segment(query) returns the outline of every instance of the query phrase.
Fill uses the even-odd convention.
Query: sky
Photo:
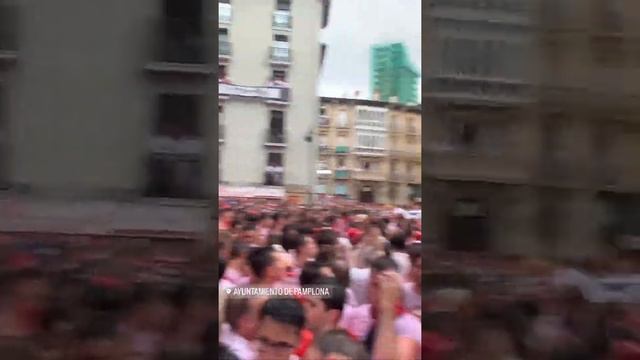
[[[331,0],[329,24],[321,33],[320,38],[327,46],[324,63],[319,82],[319,96],[342,97],[347,93],[349,97],[353,97],[355,91],[360,91],[362,99],[370,97],[369,85],[370,49],[371,45],[380,43],[397,42],[405,43],[411,60],[416,69],[421,70],[421,0]],[[422,86],[418,86],[419,98]]]

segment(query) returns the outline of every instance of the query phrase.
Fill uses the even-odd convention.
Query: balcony
[[[354,150],[354,154],[361,156],[381,157],[387,155],[387,151],[383,148],[377,148],[361,146],[356,146]]]
[[[319,148],[319,153],[322,154],[328,154],[332,153],[334,149],[331,147],[327,145],[320,145]]]
[[[330,126],[330,120],[328,116],[324,115],[320,115],[318,121],[318,126],[322,128],[325,128]]]
[[[0,5],[0,66],[4,63],[13,63],[17,60],[18,48],[18,36],[17,31],[18,25],[17,18],[18,20],[17,7],[15,6],[10,6]]]
[[[219,12],[218,10],[219,17],[218,22],[219,20],[219,24],[230,24],[232,20],[232,8],[230,4],[223,3],[219,3]]]
[[[349,153],[349,147],[347,146],[336,146],[335,151],[336,154],[343,154],[345,155]]]
[[[267,166],[265,173],[265,180],[264,185],[269,186],[276,186],[280,187],[284,185],[284,175],[282,166]]]
[[[386,175],[379,171],[367,170],[359,170],[354,172],[353,177],[354,179],[364,181],[386,181]]]
[[[270,47],[270,61],[272,65],[287,66],[291,65],[291,49],[287,46],[278,45]]]
[[[444,150],[429,149],[425,151],[423,158],[423,172],[428,176],[446,180],[491,181],[497,181],[507,183],[523,183],[529,181],[530,177],[530,167],[527,162],[515,156],[509,155],[488,155],[463,149],[450,149]]]
[[[344,170],[344,169],[342,170],[335,170],[335,179],[340,180],[346,180],[350,178],[350,171],[348,170]]]
[[[459,74],[437,74],[432,78],[427,80],[427,85],[431,90],[424,95],[434,101],[440,101],[452,103],[470,104],[484,106],[496,106],[505,107],[525,105],[532,102],[531,88],[527,82],[515,79],[489,78],[489,77]]]
[[[231,42],[226,39],[219,39],[218,46],[218,55],[219,63],[220,63],[224,64],[229,62],[231,58],[232,54],[232,47]]]
[[[149,143],[149,148],[152,153],[158,155],[174,155],[178,156],[182,155],[185,156],[198,155],[204,152],[204,144],[202,140],[198,138],[187,138],[175,139],[168,136],[158,135],[160,136],[153,136]]]
[[[265,141],[265,146],[270,147],[285,147],[287,146],[286,141],[286,137],[284,133],[280,131],[275,131],[271,130],[266,132]]]
[[[197,21],[190,21],[179,19],[164,19],[156,21],[154,34],[157,36],[153,44],[154,47],[153,60],[144,68],[149,71],[163,73],[175,73],[209,75],[214,74],[214,67],[210,62],[210,58],[208,42],[202,31],[203,24]]]
[[[274,29],[283,30],[291,30],[292,26],[292,19],[290,11],[275,11],[273,15],[273,22],[272,24]]]

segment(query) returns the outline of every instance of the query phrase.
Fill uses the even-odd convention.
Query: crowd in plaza
[[[340,202],[307,207],[261,200],[221,202],[219,224],[221,268],[219,285],[221,289],[238,288],[332,287],[332,297],[225,297],[223,290],[220,306],[220,343],[228,359],[457,359],[640,359],[640,326],[637,298],[596,296],[595,285],[587,284],[586,275],[638,274],[637,263],[610,260],[608,268],[558,262],[554,264],[535,259],[444,252],[422,241],[421,219],[409,216],[411,210]]]

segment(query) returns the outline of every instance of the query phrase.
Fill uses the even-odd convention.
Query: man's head
[[[398,265],[389,257],[384,256],[378,258],[372,262],[371,267],[371,276],[369,284],[368,294],[369,300],[372,305],[374,309],[378,301],[379,295],[379,290],[378,275],[383,272],[389,271],[398,272]]]
[[[273,283],[281,280],[284,278],[286,270],[286,264],[283,260],[272,247],[260,247],[262,248],[257,248],[250,253],[248,259],[255,281],[263,283]]]
[[[328,264],[322,263],[318,261],[310,261],[305,263],[303,267],[300,275],[299,280],[300,285],[304,287],[311,285],[315,283],[320,279],[324,277],[333,277],[333,273],[331,268]]]
[[[422,276],[422,247],[420,243],[416,243],[410,245],[407,250],[410,259],[411,265],[411,269],[409,275],[410,280],[417,284],[421,284]]]
[[[258,314],[257,308],[251,304],[250,300],[246,298],[230,298],[225,302],[224,317],[231,327],[233,331],[246,339],[251,339],[254,337],[257,326]]]
[[[352,338],[343,330],[331,330],[319,336],[314,342],[312,346],[305,355],[304,360],[327,360],[331,359],[338,360],[352,360],[367,359],[368,356],[362,344]]]
[[[318,254],[319,249],[314,238],[308,235],[306,236],[299,236],[295,245],[295,249],[298,256],[308,260],[315,259]]]
[[[251,271],[248,262],[248,257],[251,251],[251,247],[246,244],[242,242],[236,241],[232,245],[230,253],[229,260],[234,262],[237,269],[244,275],[250,275]]]
[[[306,322],[306,327],[316,334],[335,328],[341,317],[346,298],[345,288],[338,284],[334,278],[321,278],[309,286],[320,289],[325,288],[329,290],[329,296],[325,297],[316,297],[310,296],[305,298],[303,304],[305,312]]]
[[[404,233],[402,232],[397,232],[393,234],[389,240],[392,248],[392,250],[401,251],[405,250],[406,246],[406,237]]]
[[[245,242],[249,243],[253,243],[257,240],[256,227],[255,223],[253,222],[247,222],[249,223],[245,223],[242,227],[242,238]]]
[[[290,355],[299,344],[300,338],[300,333],[305,323],[304,311],[302,305],[296,300],[289,298],[274,298],[266,301],[260,312],[260,319],[256,337],[259,345],[258,350],[258,360],[288,359]]]

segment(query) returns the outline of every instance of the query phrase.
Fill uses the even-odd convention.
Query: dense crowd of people
[[[105,239],[101,241],[74,239],[57,240],[47,236],[37,240],[0,238],[0,359],[86,360],[91,359],[189,360],[236,359],[376,360],[431,359],[516,359],[529,360],[598,359],[615,360],[640,359],[640,315],[636,291],[598,292],[585,274],[603,278],[612,274],[632,284],[637,281],[638,263],[635,259],[584,263],[553,263],[516,257],[447,252],[422,242],[421,218],[392,208],[343,202],[306,206],[255,200],[220,203],[216,249],[209,244],[176,243],[165,248],[139,239]],[[230,296],[227,289],[331,289],[322,296]],[[217,257],[220,268],[210,266]]]
[[[421,221],[385,207],[366,207],[359,204],[325,204],[321,207],[304,207],[257,201],[246,203],[221,204],[219,225],[221,270],[219,288],[331,287],[331,297],[267,297],[241,298],[221,295],[220,342],[228,359],[394,359],[533,359],[640,359],[640,324],[637,302],[612,299],[597,301],[587,297],[578,284],[557,282],[558,274],[581,265],[577,264],[552,264],[531,259],[444,252],[422,242]],[[617,271],[638,273],[632,262],[619,263]],[[423,253],[427,263],[423,270]]]
[[[346,204],[313,208],[263,202],[221,207],[219,224],[221,271],[220,286],[222,297],[220,342],[232,358],[244,360],[265,359],[399,359],[420,359],[422,354],[421,299],[422,248],[420,219],[408,218],[387,208],[354,206]],[[236,288],[323,288],[331,290],[328,296],[266,297],[224,297],[225,289]]]
[[[217,289],[211,279],[215,277],[215,271],[210,271],[211,259],[215,259],[215,253],[198,246],[179,257],[156,253],[156,246],[136,239],[109,239],[105,241],[84,243],[75,239],[56,241],[46,237],[40,241],[31,241],[21,236],[10,243],[0,243],[0,360],[78,360],[101,359],[107,360],[216,359]],[[186,242],[178,248],[189,248]]]

